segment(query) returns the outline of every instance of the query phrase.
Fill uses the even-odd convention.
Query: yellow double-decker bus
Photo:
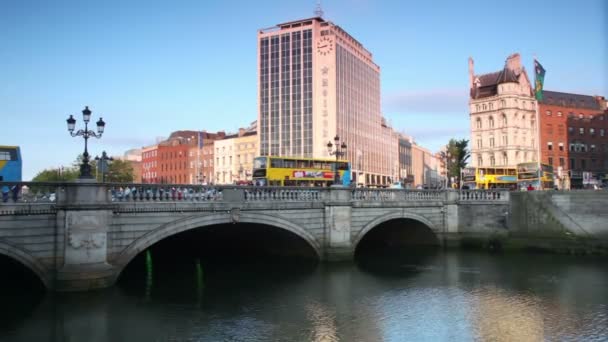
[[[334,170],[338,171],[340,184],[348,186],[351,181],[351,170],[350,163],[345,160],[305,158],[293,157],[269,156],[262,156],[254,159],[253,174],[253,181],[254,185],[285,186],[328,186],[334,183]]]
[[[517,184],[520,189],[533,190],[550,190],[554,189],[554,171],[551,165],[534,162],[518,163],[517,166]]]
[[[462,170],[462,189],[490,189],[494,188],[507,189],[515,189],[517,184],[517,174],[515,168],[488,167],[478,168],[469,167]]]

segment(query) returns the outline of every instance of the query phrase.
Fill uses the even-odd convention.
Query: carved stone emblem
[[[102,248],[105,244],[105,240],[102,233],[81,233],[83,232],[74,233],[71,228],[68,231],[68,239],[69,245],[75,249],[79,249],[83,248],[86,249],[87,255],[90,255],[91,248],[92,249]]]
[[[240,220],[240,208],[232,208],[231,213],[231,218],[233,223],[238,223]]]

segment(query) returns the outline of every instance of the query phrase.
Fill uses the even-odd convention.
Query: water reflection
[[[223,341],[473,341],[604,340],[608,339],[608,279],[604,260],[550,256],[520,256],[465,253],[445,253],[438,251],[422,256],[395,255],[359,261],[355,264],[308,264],[298,261],[249,260],[245,262],[209,264],[197,257],[166,265],[156,255],[146,253],[140,264],[124,273],[117,287],[109,290],[83,294],[48,295],[25,313],[17,311],[20,301],[27,299],[27,292],[3,307],[0,341],[169,341],[182,340]],[[20,318],[10,320],[15,311]]]

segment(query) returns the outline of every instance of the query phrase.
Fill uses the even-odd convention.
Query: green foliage
[[[74,167],[68,168],[61,167],[54,169],[46,169],[38,173],[32,180],[34,182],[53,182],[72,181],[78,178],[79,173],[79,169]]]
[[[108,171],[105,176],[105,182],[119,182],[130,183],[134,181],[134,173],[133,168],[131,162],[117,159],[112,161],[108,161]],[[99,172],[98,176],[98,180],[101,182],[102,176]]]
[[[468,148],[468,140],[464,139],[460,140],[450,139],[449,143],[446,145],[445,150],[441,152],[441,156],[444,161],[448,161],[447,162],[448,177],[453,177],[458,180],[460,177],[461,170],[467,166],[468,160],[470,156],[470,152]]]
[[[80,176],[80,166],[82,162],[82,155],[79,155],[70,167],[61,167],[53,169],[46,169],[38,173],[32,180],[34,182],[51,182],[74,181]],[[108,161],[108,166],[105,181],[108,182],[122,182],[129,183],[134,181],[134,172],[130,161],[114,160],[112,161]],[[102,176],[101,172],[98,172],[97,165],[98,161],[93,158],[89,163],[91,166],[91,171],[100,183],[102,180]]]

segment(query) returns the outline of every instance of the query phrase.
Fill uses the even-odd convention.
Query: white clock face
[[[326,55],[332,52],[333,50],[333,43],[332,39],[326,36],[320,39],[317,44],[317,52],[322,55]]]

